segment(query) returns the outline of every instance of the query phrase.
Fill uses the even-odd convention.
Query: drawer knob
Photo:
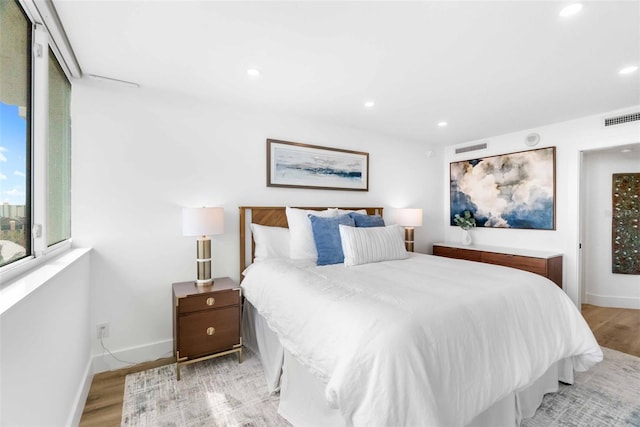
[[[213,327],[208,327],[206,331],[207,335],[211,336],[215,334],[215,328]]]
[[[207,297],[206,304],[209,306],[211,306],[215,304],[215,299],[213,297],[209,297],[208,299]]]

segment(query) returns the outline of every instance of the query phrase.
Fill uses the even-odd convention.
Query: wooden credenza
[[[511,248],[475,245],[465,245],[446,242],[448,243],[437,243],[433,245],[433,255],[500,265],[510,267],[535,273],[548,278],[562,288],[562,266],[563,262],[561,253]]]

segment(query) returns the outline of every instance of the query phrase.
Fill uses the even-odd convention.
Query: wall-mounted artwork
[[[343,190],[368,191],[368,153],[283,141],[267,139],[267,187],[280,187]]]
[[[612,175],[612,273],[640,275],[640,173],[622,173]]]
[[[468,210],[475,218],[477,227],[555,230],[555,147],[544,148],[450,163],[450,224],[455,225],[454,216]]]

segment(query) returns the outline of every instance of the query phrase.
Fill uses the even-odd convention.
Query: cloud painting
[[[546,148],[450,163],[450,224],[454,225],[454,216],[468,210],[473,214],[479,227],[555,230],[555,147]]]

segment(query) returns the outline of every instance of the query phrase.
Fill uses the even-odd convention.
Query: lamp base
[[[194,283],[194,285],[200,287],[204,287],[213,286],[214,282],[214,280],[213,279],[210,279],[206,280],[196,280]]]
[[[405,247],[408,252],[414,252],[414,228],[412,227],[405,227]]]
[[[209,286],[213,285],[213,281],[211,271],[211,240],[205,236],[203,236],[197,240],[197,275],[196,286]]]

